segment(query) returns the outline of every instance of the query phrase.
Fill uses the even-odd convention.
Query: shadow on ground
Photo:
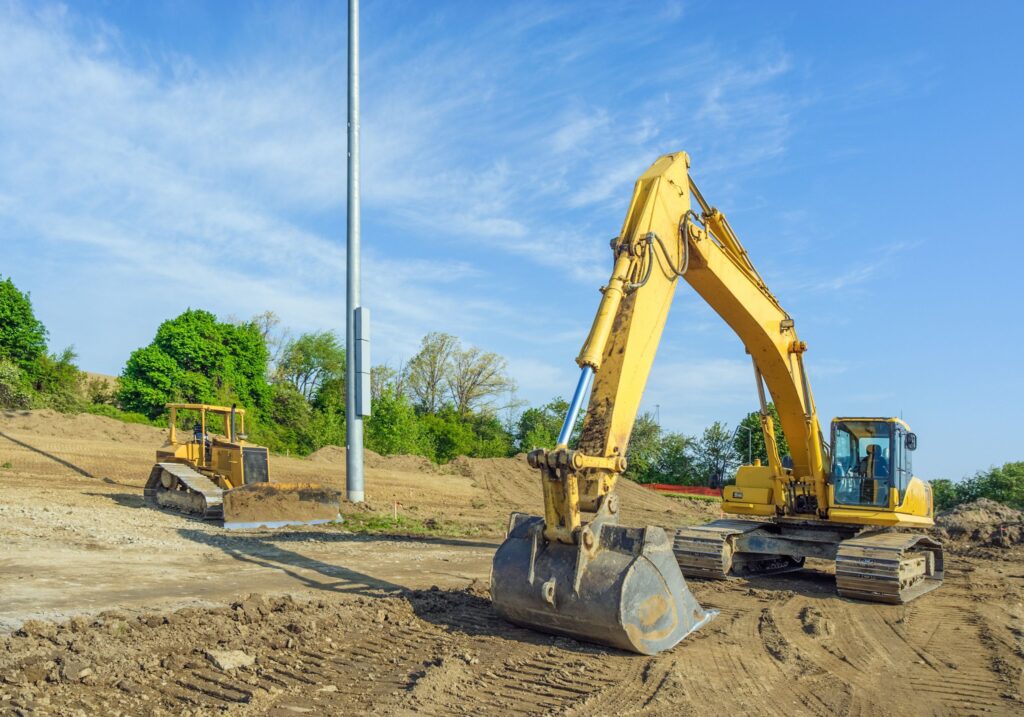
[[[1,437],[15,444],[45,457],[87,478],[96,478],[96,476],[77,465],[57,456],[11,436],[0,431],[0,437]]]
[[[78,465],[52,453],[43,450],[26,442],[15,438],[3,432],[0,432],[0,437],[55,462],[84,477],[94,479],[100,478],[104,483],[129,487],[135,487],[130,484],[116,481],[108,477],[103,477],[97,476]]]
[[[492,636],[530,644],[557,647],[573,651],[588,652],[608,649],[519,627],[504,621],[496,614],[482,586],[475,582],[470,588],[459,590],[440,589],[414,590],[344,567],[306,556],[278,545],[283,536],[275,534],[264,536],[238,535],[179,528],[178,533],[184,538],[219,550],[239,562],[284,572],[310,589],[375,598],[400,598],[408,601],[418,617],[449,632],[475,636]],[[356,535],[322,531],[289,534],[291,539],[336,542],[360,542],[395,541],[393,537]],[[444,539],[432,539],[426,542],[447,545],[494,548],[496,544]]]
[[[760,590],[767,590],[773,592],[789,591],[805,597],[812,597],[818,599],[825,597],[840,597],[836,591],[836,575],[817,565],[807,565],[797,571],[775,575],[753,576],[739,579],[743,585]]]
[[[190,529],[179,529],[178,534],[189,540],[220,550],[230,557],[241,562],[281,571],[311,589],[342,593],[351,593],[370,596],[379,596],[404,592],[403,587],[344,567],[327,563],[275,545],[278,536],[257,537],[251,536],[235,536]],[[309,575],[310,572],[317,573],[327,579],[322,579]]]
[[[140,489],[139,494],[131,493],[111,493],[89,492],[84,492],[83,495],[109,499],[124,507],[138,508],[145,507],[145,500]]]

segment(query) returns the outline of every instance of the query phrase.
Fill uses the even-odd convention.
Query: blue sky
[[[610,267],[608,241],[619,229],[635,177],[663,152],[687,150],[703,194],[726,214],[811,349],[806,358],[821,415],[902,415],[920,435],[915,471],[925,477],[956,477],[1024,455],[1018,420],[1024,403],[1020,191],[1024,3],[407,2],[363,0],[364,299],[374,315],[374,361],[395,365],[411,356],[424,332],[441,330],[508,357],[521,397],[535,404],[572,391],[576,356]],[[61,5],[0,0],[0,272],[30,292],[55,350],[73,344],[85,369],[118,374],[130,350],[149,342],[159,322],[190,306],[243,318],[270,308],[295,330],[344,329],[345,7],[343,3],[135,2],[112,0]],[[716,418],[733,424],[757,403],[748,362],[739,341],[686,285],[681,285],[644,401],[668,429],[694,433]]]

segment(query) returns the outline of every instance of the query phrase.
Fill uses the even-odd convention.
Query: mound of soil
[[[6,410],[0,413],[0,430],[30,433],[35,436],[61,438],[72,436],[87,436],[94,439],[159,446],[165,441],[167,430],[151,426],[127,423],[106,417],[90,414],[65,414],[49,409],[37,410]]]
[[[951,510],[940,514],[936,519],[936,524],[947,540],[964,544],[1003,547],[1024,542],[1024,513],[998,502],[983,498],[973,502],[960,505]]]
[[[530,467],[524,453],[511,458],[475,458],[460,456],[447,464],[439,466],[420,456],[402,455],[383,456],[366,450],[367,485],[382,487],[402,478],[403,484],[386,493],[386,504],[397,501],[406,506],[421,506],[439,499],[446,504],[445,514],[453,512],[448,518],[466,519],[465,508],[484,510],[494,515],[490,522],[504,524],[510,511],[517,511],[538,514],[544,510],[538,471]],[[623,506],[622,518],[625,524],[670,526],[711,520],[718,515],[718,506],[710,503],[675,499],[658,494],[627,479],[620,479],[617,487]],[[346,450],[337,446],[327,446],[309,456],[307,460],[317,464],[344,467]]]
[[[432,473],[437,472],[438,467],[425,457],[412,455],[395,455],[383,456],[369,449],[364,449],[364,463],[367,468],[403,472],[419,472]],[[333,445],[327,445],[311,454],[305,459],[317,463],[344,466],[347,458],[347,451],[345,447]]]

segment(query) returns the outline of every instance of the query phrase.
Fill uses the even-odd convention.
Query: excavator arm
[[[555,449],[530,452],[529,463],[541,470],[545,511],[544,518],[516,513],[511,516],[507,538],[495,554],[491,577],[492,602],[499,613],[513,622],[651,655],[672,646],[713,618],[715,612],[703,610],[688,589],[665,532],[661,527],[629,528],[618,525],[618,500],[612,489],[626,467],[626,451],[637,411],[669,310],[678,278],[687,272],[687,242],[690,222],[695,220],[686,154],[665,155],[638,179],[621,233],[612,243],[614,265],[590,332],[577,361],[582,371]],[[570,449],[568,440],[592,381],[593,389],[577,449]]]
[[[601,289],[602,297],[593,325],[577,359],[581,375],[555,451],[536,450],[528,456],[531,464],[544,470],[545,537],[569,544],[580,540],[581,510],[604,515],[617,509],[616,501],[609,499],[617,479],[626,467],[626,451],[638,408],[674,294],[676,282],[686,267],[680,239],[691,213],[686,154],[665,155],[638,179],[621,233],[612,242],[614,265],[609,283]],[[591,379],[593,387],[577,450],[566,447]]]
[[[800,503],[800,510],[825,516],[827,504],[827,451],[803,360],[808,345],[798,338],[792,318],[786,313],[760,276],[722,213],[707,204],[690,180],[702,210],[703,227],[691,226],[686,239],[690,260],[685,279],[736,333],[752,358],[761,411],[761,421],[772,477],[776,482],[789,484],[791,495],[797,486],[815,499]],[[778,411],[782,429],[790,448],[793,463],[791,472],[782,468],[775,442],[773,421],[768,412],[764,388],[766,384]],[[795,502],[790,500],[787,510],[797,510]]]
[[[577,359],[582,374],[556,449],[531,452],[530,463],[544,472],[545,537],[570,544],[588,536],[581,511],[594,513],[599,521],[618,508],[611,491],[624,469],[630,435],[679,279],[684,278],[733,329],[751,355],[761,404],[761,419],[773,478],[795,486],[815,500],[800,503],[813,513],[827,506],[826,472],[822,434],[803,362],[806,344],[798,339],[794,324],[756,270],[723,214],[707,204],[689,175],[689,158],[684,152],[662,156],[638,180],[620,235],[613,240],[614,266],[591,330]],[[792,451],[792,471],[784,470],[775,445],[773,420],[767,410],[765,383],[778,410],[782,428]],[[591,380],[593,386],[577,449],[568,449],[569,435]]]

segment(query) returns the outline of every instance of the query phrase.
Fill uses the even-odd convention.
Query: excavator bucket
[[[671,648],[712,619],[718,612],[703,610],[686,585],[665,532],[658,527],[632,528],[606,524],[598,528],[592,548],[544,540],[544,518],[513,512],[507,538],[494,555],[491,577],[491,598],[497,613],[511,622],[540,631],[561,634],[650,656]]]
[[[224,528],[239,529],[264,527],[273,528],[290,525],[321,524],[339,520],[339,510],[341,495],[338,489],[316,483],[292,483],[256,482],[223,492],[223,508]]]

